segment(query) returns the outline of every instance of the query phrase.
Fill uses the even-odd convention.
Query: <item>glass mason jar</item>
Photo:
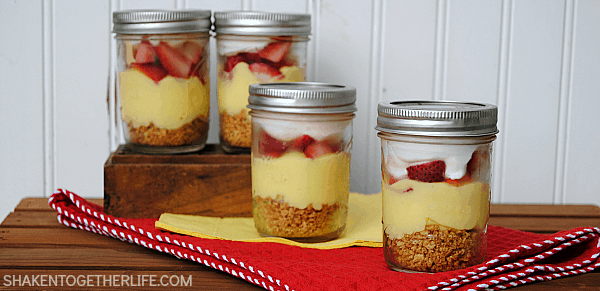
[[[220,145],[226,153],[249,153],[251,146],[251,118],[246,107],[248,103],[248,88],[250,84],[273,82],[299,82],[306,81],[306,67],[308,34],[310,34],[310,14],[295,14],[233,11],[231,12],[215,12],[215,30],[216,34],[218,59],[217,66],[217,91],[220,122]]]
[[[300,83],[270,83],[249,85],[249,106],[252,119],[251,171],[252,177],[252,210],[255,226],[261,235],[282,237],[301,242],[320,242],[335,239],[343,233],[346,223],[348,206],[352,136],[352,121],[354,117],[356,94],[354,87],[317,83],[298,82]]]
[[[168,11],[150,10],[115,11],[113,17],[115,37],[117,42],[116,95],[127,147],[143,153],[160,154],[169,154],[191,152],[200,150],[205,146],[208,133],[210,92],[209,67],[209,42],[211,22],[211,12],[202,10]]]
[[[397,271],[420,272],[441,272],[465,268],[484,262],[487,245],[487,224],[489,219],[492,145],[497,133],[497,106],[487,104],[444,101],[401,101],[379,103],[377,129],[381,140],[382,160],[382,189],[384,257],[389,267]]]

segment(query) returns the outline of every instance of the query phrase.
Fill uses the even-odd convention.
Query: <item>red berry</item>
[[[277,63],[283,59],[286,55],[290,48],[292,44],[291,42],[271,42],[264,48],[260,51],[259,55],[261,58],[266,59],[274,63]]]
[[[408,178],[412,180],[431,183],[432,182],[441,182],[445,180],[444,174],[445,172],[446,166],[444,162],[440,160],[430,162],[407,167]]]
[[[227,72],[231,72],[232,69],[239,63],[244,61],[242,57],[239,55],[233,55],[235,56],[231,56],[227,57],[224,67],[224,71]]]
[[[156,54],[152,45],[147,41],[142,41],[138,46],[135,56],[135,62],[138,63],[153,63],[155,60]]]
[[[188,58],[180,51],[176,49],[170,45],[166,42],[160,42],[155,48],[158,57],[163,67],[174,77],[182,78],[186,78],[190,75],[193,62]]]
[[[202,56],[203,50],[202,46],[201,45],[194,41],[185,41],[181,46],[179,49],[184,55],[194,63],[197,64],[200,60]]]
[[[323,155],[324,155],[337,152],[336,151],[336,149],[330,145],[327,141],[315,141],[306,147],[304,151],[305,156],[309,158],[314,159]]]
[[[131,66],[132,68],[136,68],[138,69],[147,76],[153,80],[157,83],[168,75],[168,73],[165,69],[160,66],[156,65],[152,63],[144,64],[132,63]]]
[[[315,142],[315,139],[311,137],[308,135],[303,135],[291,141],[291,148],[297,151],[302,152],[306,149],[306,147]]]
[[[263,75],[267,76],[268,79],[271,79],[280,75],[281,75],[281,72],[275,68],[267,64],[263,63],[252,63],[249,68],[252,73]]]
[[[260,133],[258,144],[258,152],[264,156],[268,157],[277,158],[284,154],[289,146],[287,143],[274,138],[264,131]]]

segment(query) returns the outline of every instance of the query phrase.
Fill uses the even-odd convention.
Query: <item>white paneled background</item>
[[[48,197],[57,188],[66,188],[85,197],[103,197],[103,164],[122,139],[115,117],[113,79],[111,73],[115,59],[114,41],[111,32],[113,10],[148,8],[166,9],[251,10],[312,14],[313,30],[309,47],[308,80],[357,86],[358,112],[355,120],[351,191],[365,193],[377,192],[380,188],[380,148],[375,129],[377,103],[383,101],[415,99],[479,101],[498,105],[500,134],[494,145],[493,203],[600,204],[600,95],[600,0],[426,0],[234,0],[111,0],[0,0],[0,220],[4,218],[23,197]],[[218,143],[218,113],[213,89],[209,143]]]

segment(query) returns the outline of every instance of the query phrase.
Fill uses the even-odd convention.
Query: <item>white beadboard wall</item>
[[[382,101],[417,99],[477,101],[498,104],[500,133],[494,146],[493,203],[600,204],[600,180],[597,171],[600,160],[600,19],[600,0],[432,0],[422,1],[400,0],[170,0],[93,0],[0,0],[0,184],[0,219],[4,218],[23,197],[48,197],[57,188],[66,188],[85,197],[103,197],[103,163],[122,141],[119,122],[115,118],[113,67],[115,60],[114,40],[111,31],[113,10],[148,8],[165,9],[252,10],[312,14],[313,30],[309,47],[308,80],[357,86],[358,112],[355,120],[351,191],[372,193],[380,190],[380,146],[375,129],[377,104]],[[213,88],[209,142],[218,143],[218,118],[215,93]]]

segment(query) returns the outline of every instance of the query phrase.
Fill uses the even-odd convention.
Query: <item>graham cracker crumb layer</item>
[[[266,235],[293,238],[300,238],[317,237],[335,233],[344,229],[345,225],[347,209],[340,206],[337,202],[331,205],[323,204],[321,209],[315,209],[311,203],[304,209],[289,206],[288,202],[283,202],[282,196],[278,195],[275,199],[269,198],[263,198],[256,195],[253,199],[253,214],[256,226],[259,232]]]
[[[465,268],[482,262],[485,250],[484,239],[485,235],[481,231],[471,230],[461,230],[435,225],[426,225],[425,230],[410,234],[406,234],[401,238],[392,239],[384,232],[384,254],[387,262],[394,268],[423,272],[441,272]]]
[[[230,146],[237,147],[251,147],[251,121],[248,115],[248,110],[244,109],[237,114],[231,115],[226,112],[220,113],[220,131],[221,139],[225,142]]]
[[[162,146],[175,146],[190,145],[202,140],[204,140],[208,133],[208,123],[203,116],[198,116],[193,120],[176,129],[167,129],[158,127],[151,123],[147,126],[134,127],[132,122],[128,122],[127,126],[129,134],[130,143],[141,145]]]

